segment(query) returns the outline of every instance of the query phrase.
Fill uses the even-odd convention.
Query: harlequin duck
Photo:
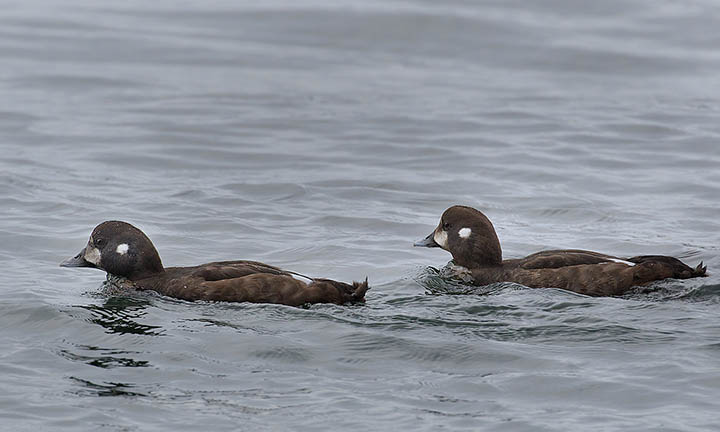
[[[486,285],[497,282],[514,282],[533,288],[560,288],[591,296],[613,296],[623,294],[632,287],[667,278],[687,279],[706,275],[706,267],[701,263],[694,269],[675,258],[666,256],[641,256],[622,258],[584,250],[551,250],[539,252],[520,259],[503,260],[500,244],[492,223],[484,214],[474,208],[463,206],[452,206],[444,212],[436,229],[424,239],[417,242],[413,246],[440,247],[452,254],[454,263],[470,273],[475,284]]]
[[[250,261],[230,261],[214,262],[192,267],[163,267],[159,254],[150,240],[141,230],[125,222],[117,221],[106,221],[97,226],[93,231],[86,246],[76,256],[61,263],[62,267],[89,267],[101,269],[109,274],[129,279],[136,288],[142,290],[152,290],[164,295],[191,301],[197,300],[266,303],[272,303],[296,306],[311,303],[331,303],[340,304],[364,301],[364,296],[368,288],[367,278],[363,283],[355,282],[351,285],[327,279],[308,278],[296,273],[258,262]]]

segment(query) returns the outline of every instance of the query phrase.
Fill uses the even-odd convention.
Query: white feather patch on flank
[[[97,248],[93,247],[86,247],[84,258],[87,261],[97,266],[99,266],[101,255],[100,251]]]
[[[635,263],[620,259],[610,258],[608,258],[609,260],[614,262],[621,263],[631,266],[635,266]]]
[[[447,240],[448,236],[446,231],[442,231],[438,232],[436,231],[433,237],[434,241],[443,248],[446,249],[447,247]]]
[[[116,252],[121,255],[123,255],[127,253],[129,248],[128,244],[123,243],[123,244],[118,245],[117,249],[116,247]]]
[[[462,238],[467,238],[471,235],[471,231],[472,232],[470,228],[464,227],[458,231],[458,235]]]
[[[292,272],[288,272],[291,276],[292,277],[296,280],[309,284],[313,283],[313,281],[311,278]]]

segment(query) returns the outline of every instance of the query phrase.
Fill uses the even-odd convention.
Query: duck
[[[648,255],[622,258],[597,252],[577,249],[541,251],[519,259],[503,260],[501,246],[492,223],[480,210],[466,206],[456,205],[445,210],[436,229],[423,239],[413,243],[417,247],[439,247],[451,253],[453,258],[452,264],[459,268],[453,271],[469,275],[473,284],[483,286],[498,282],[514,282],[530,288],[558,288],[589,296],[617,296],[625,294],[633,287],[646,285],[652,282],[670,278],[683,279],[706,276],[707,267],[702,262],[694,269],[672,256]]]
[[[62,262],[60,267],[86,267],[104,270],[107,274],[130,282],[131,286],[139,290],[151,290],[166,296],[189,301],[211,301],[269,303],[296,306],[318,303],[331,303],[335,304],[360,303],[365,302],[365,293],[369,289],[367,280],[350,284],[322,278],[311,278],[304,275],[259,262],[242,260],[212,262],[191,267],[164,267],[159,254],[151,241],[141,230],[124,221],[105,221],[95,227],[86,245],[77,255]]]

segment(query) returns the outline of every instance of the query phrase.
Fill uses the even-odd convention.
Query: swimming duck
[[[129,223],[118,221],[107,221],[98,225],[93,231],[86,246],[76,256],[61,263],[62,267],[88,267],[101,269],[112,275],[126,278],[131,281],[135,288],[142,290],[152,290],[164,295],[190,301],[202,300],[213,301],[272,303],[296,306],[311,303],[331,303],[340,304],[364,301],[364,296],[368,288],[367,278],[363,283],[355,282],[351,285],[327,279],[311,278],[262,263],[253,261],[231,261],[213,262],[192,267],[163,267],[159,254],[150,240],[143,232]]]
[[[420,247],[439,247],[451,253],[455,265],[462,267],[470,273],[475,284],[486,285],[497,282],[514,282],[533,288],[560,288],[591,296],[614,296],[623,294],[632,287],[668,278],[686,279],[706,275],[706,269],[701,262],[697,267],[692,268],[673,257],[652,255],[621,258],[596,252],[581,250],[550,250],[538,252],[521,259],[503,260],[500,244],[492,223],[482,212],[468,206],[452,206],[444,212],[438,226],[429,236],[413,244]]]

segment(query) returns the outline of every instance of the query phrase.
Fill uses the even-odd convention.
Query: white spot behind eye
[[[123,244],[118,245],[116,252],[121,255],[122,255],[126,254],[129,248],[128,244],[123,243]]]
[[[462,238],[468,238],[471,234],[471,229],[466,227],[464,228],[463,228],[458,231],[458,235]]]

